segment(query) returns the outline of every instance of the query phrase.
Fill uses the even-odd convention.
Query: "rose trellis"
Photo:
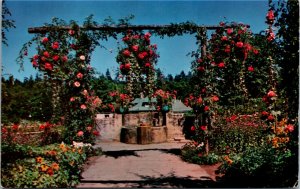
[[[89,18],[81,28],[74,21],[69,24],[55,20],[54,24],[47,25],[43,27],[33,28],[29,28],[29,33],[37,33],[33,39],[23,46],[18,61],[22,66],[25,53],[34,41],[37,43],[37,48],[38,54],[33,56],[32,61],[32,65],[40,71],[52,81],[62,99],[56,98],[56,101],[64,102],[55,106],[61,106],[63,110],[64,124],[66,126],[65,135],[66,142],[79,141],[92,142],[99,133],[96,131],[94,122],[95,108],[101,103],[100,99],[94,96],[90,85],[90,80],[93,73],[90,63],[91,52],[99,45],[99,39],[106,40],[110,37],[116,38],[118,34],[125,34],[123,40],[126,46],[120,50],[117,61],[120,65],[120,71],[126,78],[128,82],[128,94],[132,97],[135,95],[151,96],[154,92],[155,65],[157,61],[158,56],[156,52],[156,46],[150,44],[150,40],[151,34],[163,37],[197,33],[196,37],[199,41],[201,35],[206,35],[206,30],[214,30],[222,28],[231,28],[236,26],[200,26],[191,22],[187,22],[178,24],[162,25],[129,25],[128,23],[116,25],[99,25]],[[205,54],[206,42],[200,41],[200,47]],[[208,67],[204,65],[197,68],[200,72]],[[149,30],[144,34],[142,30]],[[217,96],[211,98],[216,101]],[[204,106],[206,112],[208,106]],[[206,58],[210,57],[203,54]],[[138,90],[140,94],[136,94]]]

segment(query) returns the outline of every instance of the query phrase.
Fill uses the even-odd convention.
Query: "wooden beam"
[[[105,25],[101,25],[84,27],[80,27],[80,29],[87,30],[112,30],[117,31],[136,30],[158,30],[166,28],[171,28],[177,25],[175,24],[173,25],[109,25],[111,26]],[[45,33],[50,31],[51,30],[69,30],[73,28],[69,26],[63,26],[53,27],[43,26],[41,27],[32,27],[28,28],[28,32],[31,33]],[[202,25],[198,25],[194,27],[197,28],[205,28],[208,30],[213,30],[224,27],[226,28],[235,27],[235,25],[220,26],[212,25],[208,26]],[[247,28],[251,27],[248,25],[246,25]]]

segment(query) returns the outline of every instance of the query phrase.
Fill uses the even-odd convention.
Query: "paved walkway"
[[[86,165],[82,174],[82,178],[81,183],[76,187],[81,188],[99,188],[104,187],[108,188],[115,187],[169,187],[167,188],[174,187],[210,187],[214,185],[215,176],[214,173],[216,166],[200,166],[182,161],[179,156],[180,152],[180,148],[186,143],[175,142],[169,143],[142,145],[127,144],[115,142],[111,142],[109,143],[101,143],[96,146],[101,147],[105,155],[90,158]]]

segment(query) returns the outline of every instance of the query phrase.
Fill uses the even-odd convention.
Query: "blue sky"
[[[116,21],[121,18],[132,14],[136,17],[130,22],[133,24],[166,24],[192,21],[200,25],[216,25],[221,21],[232,21],[245,23],[250,25],[253,32],[256,33],[266,29],[265,18],[268,8],[267,0],[253,1],[154,1],[55,1],[17,1],[7,0],[6,3],[12,14],[11,19],[15,20],[16,29],[11,29],[7,34],[8,42],[9,46],[2,45],[2,57],[3,75],[11,74],[22,81],[24,77],[28,77],[37,73],[32,67],[29,58],[36,53],[33,47],[28,53],[28,59],[24,63],[25,70],[19,72],[19,66],[15,61],[23,44],[32,38],[34,34],[29,34],[26,30],[30,27],[34,27],[41,26],[45,23],[49,23],[53,17],[57,17],[67,21],[74,20],[81,24],[84,19],[92,13],[94,16],[94,20],[101,24],[106,17],[110,16]],[[174,75],[179,73],[183,70],[187,73],[190,69],[191,57],[186,56],[186,54],[196,49],[195,39],[195,35],[186,35],[176,37],[160,39],[159,37],[151,37],[152,43],[157,43],[160,56],[157,66],[162,70],[165,75],[170,74]],[[93,54],[91,64],[99,72],[104,73],[108,68],[113,75],[118,66],[115,60],[117,52],[117,41],[113,39],[108,39],[110,40],[101,42],[109,51],[102,48],[97,48]]]

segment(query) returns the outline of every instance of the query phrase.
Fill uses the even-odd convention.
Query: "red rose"
[[[197,58],[197,63],[202,63],[203,61],[203,59],[199,58],[198,60]]]
[[[205,106],[204,109],[204,111],[209,111],[210,110],[209,106]]]
[[[139,39],[140,37],[140,35],[135,35],[134,34],[133,39]]]
[[[201,130],[205,131],[206,129],[207,131],[207,127],[205,126],[201,126],[201,128],[200,126]]]
[[[78,79],[82,79],[83,78],[83,74],[79,72],[76,76]]]
[[[272,21],[275,19],[273,10],[269,10],[266,16],[267,20]]]
[[[227,31],[228,36],[229,35],[233,33],[233,29],[232,28],[228,28]]]
[[[228,40],[227,39],[227,36],[222,36],[221,40],[224,41]]]
[[[39,58],[39,54],[38,56],[37,54],[33,56],[33,59],[36,60]]]
[[[124,69],[124,65],[122,63],[120,66],[120,70]]]
[[[277,96],[275,92],[273,91],[269,91],[267,94],[268,97],[271,98]]]
[[[253,72],[254,70],[255,69],[251,66],[249,66],[248,69],[249,72]]]
[[[262,114],[262,116],[268,116],[270,114],[268,112],[264,111],[260,114]]]
[[[63,63],[64,62],[67,62],[68,60],[68,58],[65,54],[62,58]]]
[[[201,91],[203,93],[207,92],[206,91],[206,88],[202,88]]]
[[[50,55],[48,51],[44,51],[46,52],[43,52],[43,55],[48,58],[49,56],[50,58]]]
[[[48,70],[52,71],[53,69],[53,65],[50,63],[45,63],[44,68],[46,69],[44,70]]]
[[[256,55],[260,52],[258,50],[253,48],[252,50],[255,55]]]
[[[42,56],[41,59],[44,63],[46,61],[46,57]]]
[[[194,127],[193,125],[190,129],[192,130],[190,131],[195,131],[196,129],[195,125]]]
[[[57,55],[55,55],[51,58],[55,61],[58,61],[59,60],[59,56]]]
[[[35,61],[32,61],[32,65],[35,67],[39,66],[37,65],[39,64]]]
[[[6,133],[7,131],[7,130],[4,126],[1,130],[2,133]]]
[[[212,101],[216,102],[220,100],[219,99],[218,96],[213,96],[212,99]]]
[[[51,177],[54,173],[52,168],[48,168],[47,171],[47,175],[48,173]]]
[[[100,135],[100,132],[96,130],[94,130],[93,133],[93,135],[98,136]]]
[[[130,63],[126,63],[125,65],[125,69],[129,70],[131,68],[131,64]]]
[[[137,52],[139,48],[139,46],[138,45],[134,45],[133,47],[132,45],[132,50],[135,52]]]
[[[127,36],[126,36],[121,39],[125,42],[129,40],[130,38]]]
[[[16,124],[13,124],[12,129],[13,130],[18,130],[19,128],[20,127]]]
[[[199,104],[202,104],[203,101],[201,97],[200,96],[197,100],[198,105]]]
[[[226,53],[230,53],[231,52],[231,48],[230,45],[227,45],[224,51]]]
[[[42,43],[47,43],[49,41],[47,37],[45,37],[42,39]]]
[[[148,40],[150,39],[151,35],[148,31],[144,36],[145,39]]]
[[[92,126],[89,126],[85,129],[90,132],[92,130]]]
[[[244,42],[237,42],[236,45],[238,48],[242,48],[244,44],[242,43]]]
[[[226,65],[222,62],[218,64],[219,69],[220,68],[224,68],[225,66]]]
[[[52,48],[55,50],[59,48],[59,42],[55,42],[52,44]]]
[[[44,126],[43,124],[39,126],[39,130],[44,130],[45,128],[45,124]]]
[[[77,136],[79,137],[83,136],[84,132],[82,131],[78,131]]]
[[[149,50],[149,54],[151,57],[154,53],[154,51],[153,50]]]
[[[68,31],[69,35],[73,36],[75,33],[75,31],[74,30],[70,30]]]
[[[270,121],[274,121],[274,116],[271,114],[270,114],[267,119]]]
[[[127,50],[124,50],[122,54],[125,56],[129,56],[128,57],[132,54],[131,53],[130,51],[126,49]]]
[[[226,24],[224,22],[220,22],[219,24],[220,26],[224,26]]]
[[[294,126],[290,124],[286,126],[285,130],[289,132],[295,131],[294,130]]]
[[[151,65],[148,61],[145,65],[145,67],[149,67],[147,68],[151,67]]]
[[[202,66],[198,67],[197,70],[201,72],[205,71],[205,68]]]

